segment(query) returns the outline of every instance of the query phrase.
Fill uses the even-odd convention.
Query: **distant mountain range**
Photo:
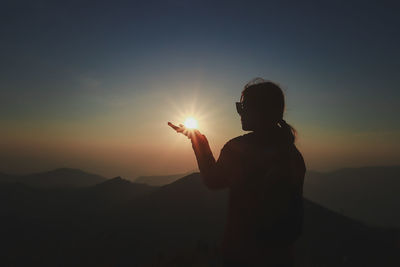
[[[221,266],[216,250],[223,231],[226,216],[227,191],[210,191],[204,186],[198,173],[193,173],[167,185],[158,187],[130,182],[119,177],[103,181],[97,185],[82,187],[34,187],[19,183],[0,183],[0,248],[0,265],[7,266],[196,266]],[[305,199],[305,225],[303,237],[297,242],[296,266],[399,266],[398,244],[400,235],[398,230],[372,227],[329,210]]]
[[[375,167],[351,168],[342,169],[331,172],[324,173],[309,171],[306,175],[304,187],[304,196],[326,207],[342,214],[368,223],[374,225],[400,227],[400,214],[399,210],[400,198],[400,166],[379,166]]]
[[[325,173],[312,171],[307,171],[304,187],[304,196],[313,201],[319,204],[349,217],[354,218],[373,225],[393,227],[400,227],[400,214],[397,207],[400,202],[400,166],[380,166],[376,167],[348,168]],[[78,169],[66,168],[60,168],[51,171],[18,176],[0,173],[0,183],[19,183],[39,188],[89,187],[109,180],[101,175],[88,173]],[[141,185],[160,186],[167,185],[179,180],[188,174],[175,174],[176,175],[140,176],[133,181]],[[121,192],[129,192],[127,180],[127,187],[120,192],[123,196],[125,194]],[[109,181],[111,186],[113,182]]]
[[[173,182],[189,174],[190,173],[185,173],[181,174],[166,175],[150,176],[140,176],[136,178],[136,179],[132,181],[136,183],[140,183],[147,184],[153,186],[162,186]]]
[[[44,187],[48,188],[63,187],[85,187],[94,185],[105,181],[108,179],[100,175],[92,174],[78,169],[68,168],[59,168],[54,170],[24,175],[13,175],[2,173],[0,171],[0,182],[8,182],[15,183],[15,182],[36,187]],[[129,179],[129,181],[137,183],[146,184],[152,186],[162,186],[173,182],[191,173],[183,173],[181,174],[164,175],[144,176],[140,176],[134,179]]]
[[[78,169],[66,168],[60,168],[46,172],[36,173],[25,175],[12,175],[0,173],[0,182],[19,183],[36,187],[52,188],[57,187],[82,187],[91,186],[103,182],[108,179],[99,175],[88,173]]]
[[[400,202],[400,166],[379,166],[377,167],[349,168],[324,173],[312,171],[307,171],[304,186],[304,196],[311,200],[337,212],[347,216],[373,225],[389,227],[400,227],[400,214],[397,207]],[[78,169],[66,168],[60,168],[51,171],[18,176],[0,173],[0,183],[19,183],[39,188],[88,187],[107,181],[108,179],[100,175],[88,173]],[[175,175],[141,176],[134,179],[134,183],[153,186],[163,186],[179,180],[188,174],[173,174]],[[124,195],[122,192],[129,192],[129,189],[123,189],[120,193]],[[110,187],[113,182],[110,180]],[[127,188],[130,188],[127,182]]]

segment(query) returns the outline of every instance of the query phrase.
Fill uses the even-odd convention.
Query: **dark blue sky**
[[[127,111],[132,112],[131,122],[142,123],[139,118],[148,113],[147,106],[153,110],[152,115],[163,114],[164,99],[173,100],[175,96],[195,96],[200,99],[219,99],[222,118],[214,118],[219,123],[221,119],[227,124],[225,133],[217,134],[217,149],[223,144],[222,140],[241,132],[230,104],[238,99],[243,85],[253,77],[259,76],[276,81],[284,87],[287,97],[287,116],[303,136],[301,145],[309,152],[310,165],[319,168],[328,168],[347,163],[317,163],[321,155],[330,155],[326,151],[319,153],[314,147],[335,136],[334,143],[343,146],[361,134],[365,146],[377,138],[385,142],[384,146],[396,148],[394,141],[400,137],[399,108],[400,60],[400,28],[399,7],[395,1],[269,1],[229,1],[216,3],[212,1],[126,1],[59,3],[40,1],[11,1],[0,8],[0,119],[7,130],[3,139],[11,138],[15,144],[27,138],[23,135],[16,138],[13,133],[24,131],[26,135],[45,136],[48,132],[53,137],[67,128],[85,128],[94,121],[108,129],[110,124],[140,137],[142,133],[134,133],[134,128],[126,128],[126,121],[116,122]],[[96,132],[99,142],[122,138],[117,133],[100,135],[98,126],[91,125],[99,131],[87,131],[87,135]],[[400,163],[399,152],[386,151],[389,163]],[[358,157],[348,150],[347,162]],[[357,164],[373,164],[375,159],[361,161]],[[107,116],[107,120],[97,119]]]

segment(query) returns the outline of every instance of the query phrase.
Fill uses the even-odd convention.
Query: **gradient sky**
[[[325,171],[343,167],[400,164],[400,87],[400,8],[395,2],[375,1],[226,1],[171,1],[102,1],[69,1],[64,4],[42,1],[11,1],[1,4],[0,13],[0,172],[19,173],[48,170],[59,167],[74,167],[111,177],[119,175],[127,177],[142,175],[179,173],[197,169],[196,162],[188,140],[169,129],[166,121],[182,122],[185,116],[192,115],[199,119],[199,128],[208,138],[215,157],[229,139],[244,133],[234,106],[245,83],[256,76],[279,82],[285,91],[287,104],[285,117],[298,131],[298,145],[305,158],[308,169]]]

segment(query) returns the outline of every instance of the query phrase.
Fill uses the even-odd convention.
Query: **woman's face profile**
[[[245,131],[250,131],[255,129],[257,124],[256,114],[255,114],[254,110],[252,110],[251,106],[247,98],[242,95],[241,100],[242,105],[243,109],[241,113],[240,113],[242,128]]]

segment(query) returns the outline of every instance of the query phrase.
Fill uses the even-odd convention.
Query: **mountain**
[[[7,174],[0,175],[0,182],[19,183],[25,184],[30,186],[47,188],[62,187],[82,187],[91,186],[105,181],[108,179],[99,175],[88,173],[78,169],[66,168],[60,168],[51,171],[18,176],[16,175],[5,175]]]
[[[297,266],[395,266],[394,262],[399,262],[397,245],[399,241],[399,232],[396,230],[371,227],[325,208],[309,200],[305,200],[305,212],[304,233],[302,237],[297,243]],[[165,186],[154,192],[143,203],[152,203],[145,206],[153,211],[159,211],[158,215],[151,218],[163,224],[163,239],[172,238],[178,236],[192,236],[194,240],[202,240],[206,244],[217,242],[222,233],[225,222],[227,202],[227,190],[216,192],[210,191],[205,188],[198,173],[194,173]],[[187,261],[178,262],[176,257],[184,259],[185,255],[175,255],[173,263],[165,261],[166,266],[174,265],[191,266]],[[179,230],[175,229],[176,225],[186,226]],[[197,253],[192,251],[186,253]]]
[[[104,201],[108,203],[118,201],[126,201],[140,197],[155,191],[158,187],[151,186],[144,184],[133,183],[128,180],[124,179],[120,177],[116,177],[106,181],[89,188],[83,192],[86,194],[91,196],[91,198],[97,198],[98,201]]]
[[[310,171],[306,175],[304,186],[304,196],[326,207],[345,215],[365,222],[374,225],[393,227],[400,227],[400,214],[398,211],[398,203],[400,203],[400,166],[376,166],[378,167],[348,168],[325,173],[315,172]]]
[[[217,248],[222,236],[227,210],[227,190],[211,191],[204,186],[199,173],[193,173],[167,185],[156,187],[132,183],[119,177],[114,178],[93,186],[78,188],[40,188],[16,183],[0,184],[0,222],[0,265],[5,266],[193,266],[221,266]],[[304,234],[297,244],[296,266],[399,266],[398,246],[399,238],[399,230],[371,227],[306,200]]]
[[[153,186],[162,186],[173,182],[187,175],[188,175],[188,173],[184,173],[184,174],[163,175],[155,176],[141,176],[137,177],[134,181],[136,183],[140,183],[147,184]]]
[[[4,173],[1,173],[0,171],[0,182],[8,182],[12,181],[10,182],[14,181],[15,177],[16,176],[8,174]]]
[[[197,240],[204,240],[208,242],[217,242],[217,238],[222,234],[225,222],[227,201],[227,191],[225,190],[217,193],[209,191],[203,184],[199,173],[193,173],[182,178],[170,184],[161,187],[153,192],[134,201],[129,207],[135,207],[137,214],[143,221],[136,226],[139,229],[144,232],[149,231],[151,232],[156,231],[160,240],[154,241],[164,248],[181,247],[180,243],[177,245],[169,241],[176,239],[186,240],[189,236],[193,242]],[[148,225],[148,222],[157,222],[155,226],[153,223],[151,228],[143,227],[143,225]]]

